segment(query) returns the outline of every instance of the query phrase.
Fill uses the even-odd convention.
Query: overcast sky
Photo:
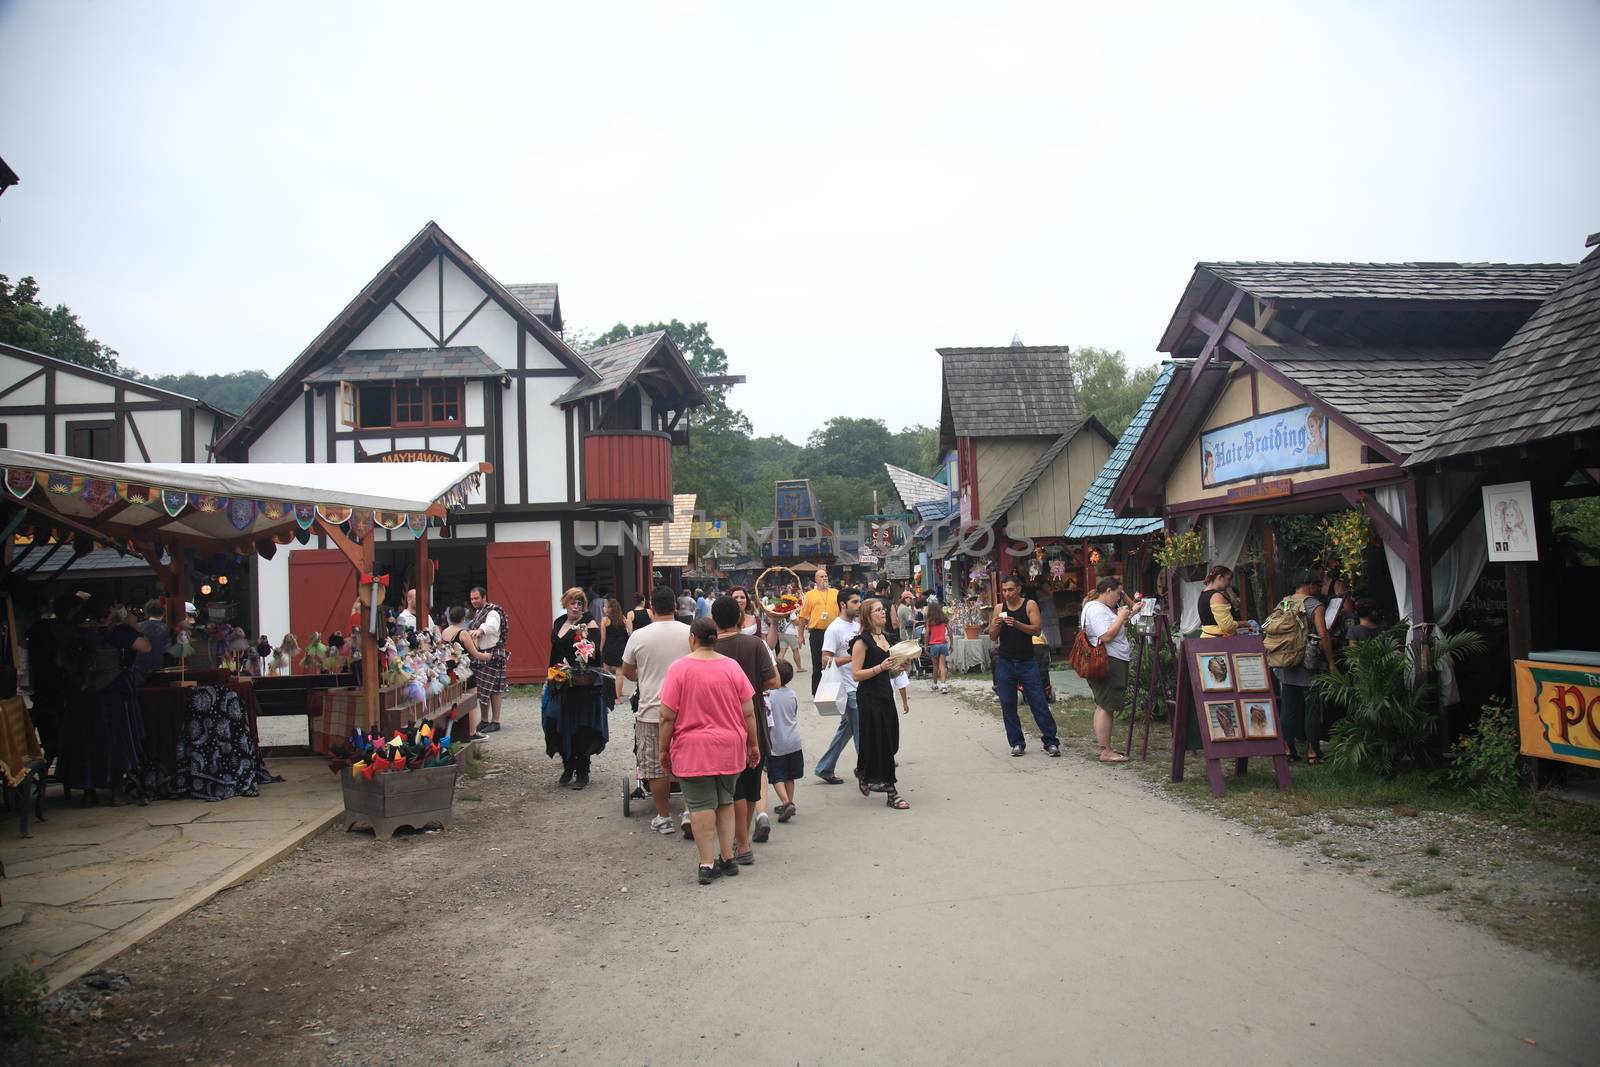
[[[37,276],[47,301],[65,302],[132,367],[148,373],[284,367],[427,220],[435,220],[502,282],[558,281],[569,329],[670,318],[706,321],[748,383],[734,394],[760,431],[803,438],[831,414],[883,417],[893,427],[938,421],[938,346],[1027,342],[1122,348],[1134,363],[1155,360],[1155,343],[1197,259],[1576,261],[1600,221],[1600,2],[1528,0],[1502,3],[849,4],[191,3],[0,0],[0,154],[23,180],[0,199],[0,274]]]

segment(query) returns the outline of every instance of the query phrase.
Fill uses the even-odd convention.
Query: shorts
[[[1096,706],[1114,715],[1121,712],[1125,701],[1129,670],[1129,661],[1107,655],[1109,670],[1103,677],[1087,682],[1093,694]]]
[[[928,646],[928,655],[933,658],[944,656],[948,656],[949,649],[947,644],[940,643],[938,644],[932,644]]]
[[[750,768],[741,773],[738,777],[734,792],[734,800],[752,803],[759,803],[763,794],[761,782],[762,774],[765,768],[765,760],[754,768]]]
[[[805,775],[805,769],[803,753],[800,749],[794,752],[783,754],[775,754],[769,757],[766,762],[769,783],[790,782],[796,781]]]
[[[634,752],[641,776],[646,779],[654,779],[666,777],[659,760],[659,722],[645,722],[636,720],[634,726],[635,733]]]
[[[690,811],[708,811],[733,804],[735,787],[740,776],[732,774],[680,778],[679,782],[686,808]]]
[[[800,640],[798,631],[792,627],[780,632],[779,637],[779,641],[780,645],[791,648],[796,649],[800,648]]]

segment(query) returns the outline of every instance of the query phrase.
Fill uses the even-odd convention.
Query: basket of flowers
[[[753,584],[757,602],[763,612],[775,618],[786,619],[795,615],[800,610],[802,583],[798,574],[787,567],[770,567],[761,573]]]
[[[594,642],[583,636],[575,642],[572,658],[552,666],[547,671],[547,682],[558,688],[566,686],[581,687],[598,685],[604,675],[592,666],[597,650]]]

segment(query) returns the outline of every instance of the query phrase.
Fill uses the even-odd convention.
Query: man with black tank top
[[[1036,601],[1024,597],[1020,580],[1009,576],[1001,583],[1002,603],[997,606],[989,628],[989,635],[996,645],[993,663],[994,684],[1001,705],[1006,733],[1013,757],[1021,757],[1027,748],[1017,709],[1017,689],[1020,682],[1040,733],[1045,753],[1059,758],[1060,750],[1056,724],[1048,705],[1039,666],[1034,656],[1032,638],[1043,631]]]

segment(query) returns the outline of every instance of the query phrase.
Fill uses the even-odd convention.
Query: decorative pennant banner
[[[373,512],[373,518],[376,525],[386,530],[394,530],[406,525],[407,519],[406,513],[400,512],[378,510]]]
[[[352,509],[348,520],[352,538],[358,542],[364,542],[371,533],[374,526],[373,513],[371,509],[360,508],[362,509]]]
[[[86,479],[81,498],[94,509],[97,513],[113,505],[117,500],[116,486],[113,482],[96,479]]]
[[[317,514],[332,525],[340,525],[350,520],[353,508],[346,506],[318,504],[316,508]]]
[[[274,522],[284,519],[290,512],[290,504],[280,501],[261,500],[256,502],[256,507],[262,517]]]
[[[190,494],[190,502],[197,510],[203,513],[214,513],[224,510],[228,503],[227,498],[210,494]]]
[[[161,490],[162,507],[170,517],[177,517],[187,508],[189,501],[188,493],[175,490]]]
[[[119,496],[128,503],[146,506],[153,506],[158,502],[160,494],[156,488],[131,482],[117,482],[117,489]]]
[[[46,478],[46,487],[49,492],[60,495],[77,495],[82,491],[83,477],[58,473],[47,473]]]
[[[424,513],[413,513],[408,518],[407,525],[414,538],[419,538],[428,530],[428,515]]]
[[[233,498],[226,503],[228,521],[233,528],[239,531],[248,530],[255,520],[255,503],[252,499],[240,498]]]
[[[6,487],[13,497],[20,498],[25,498],[37,483],[37,474],[32,471],[11,468],[7,468],[5,478]]]
[[[296,522],[302,531],[309,530],[313,524],[316,516],[316,508],[310,504],[294,503],[292,507]]]

